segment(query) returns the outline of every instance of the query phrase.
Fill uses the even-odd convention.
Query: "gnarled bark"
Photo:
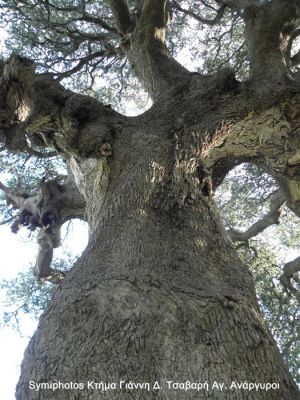
[[[200,187],[192,178],[192,172],[182,159],[174,158],[172,145],[162,131],[153,130],[146,132],[146,127],[140,127],[139,136],[133,146],[123,145],[114,149],[118,162],[111,162],[110,182],[99,217],[99,224],[82,258],[61,284],[53,303],[42,317],[39,327],[27,350],[17,393],[18,399],[69,399],[79,395],[81,399],[167,399],[198,398],[200,393],[193,391],[168,390],[166,381],[224,382],[227,391],[201,391],[202,398],[227,399],[298,399],[296,389],[283,365],[274,341],[264,326],[256,301],[252,278],[246,266],[241,263],[220,224],[213,199],[201,193]],[[104,390],[88,389],[88,381],[113,383],[123,381],[145,382],[153,385],[158,380],[162,390]],[[28,382],[80,382],[84,384],[84,390],[43,390],[39,393],[28,388]],[[255,392],[254,397],[246,390],[228,390],[233,382],[279,382],[279,389]]]
[[[134,26],[125,1],[111,1],[123,47],[138,77],[154,101],[153,108],[137,118],[127,118],[90,98],[67,91],[48,77],[35,75],[29,62],[28,75],[23,79],[24,62],[16,57],[10,60],[3,76],[3,95],[1,99],[6,118],[2,131],[8,145],[10,137],[18,137],[14,149],[25,150],[24,132],[36,146],[52,146],[72,164],[75,180],[87,204],[87,218],[90,224],[90,241],[85,253],[62,282],[52,303],[45,312],[26,352],[17,391],[17,400],[54,399],[178,399],[199,398],[199,392],[169,390],[165,381],[209,382],[210,390],[200,392],[203,399],[297,400],[299,396],[273,340],[264,325],[256,300],[253,279],[246,266],[241,263],[220,222],[213,196],[214,188],[234,164],[250,160],[265,166],[276,178],[298,183],[299,121],[298,86],[285,76],[277,84],[282,72],[278,65],[272,69],[273,79],[261,91],[261,75],[254,73],[251,81],[240,83],[228,67],[214,76],[191,74],[169,56],[164,43],[164,32],[167,20],[166,1],[141,0],[140,13]],[[118,383],[122,380],[151,383],[159,381],[162,390],[109,390],[102,392],[87,387],[88,381]],[[83,389],[35,391],[35,384],[43,382],[82,383]],[[232,382],[245,383],[273,383],[277,386],[271,390],[230,390]],[[224,391],[213,391],[211,385],[215,381],[226,384]],[[236,7],[243,3],[250,7],[250,1],[231,1],[227,4]],[[288,12],[280,23],[280,28],[292,17]],[[249,45],[254,65],[261,60],[260,53],[257,61]],[[273,2],[269,2],[261,10],[269,10]]]

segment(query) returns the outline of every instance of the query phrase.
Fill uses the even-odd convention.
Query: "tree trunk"
[[[109,0],[122,40],[122,47],[139,79],[154,101],[152,109],[135,118],[128,118],[89,98],[67,91],[49,77],[34,75],[26,60],[15,57],[5,66],[2,82],[3,104],[8,102],[7,119],[17,118],[36,145],[51,146],[70,161],[78,188],[84,196],[90,229],[90,240],[86,251],[60,285],[53,301],[44,314],[26,352],[17,389],[17,400],[132,399],[296,400],[299,396],[272,337],[264,325],[256,299],[253,279],[248,269],[239,259],[221,224],[213,198],[213,189],[234,165],[244,160],[260,163],[276,175],[293,182],[290,192],[299,194],[298,164],[300,100],[293,98],[300,88],[282,75],[283,58],[277,48],[278,40],[268,41],[272,34],[263,29],[274,1],[262,8],[255,29],[256,13],[246,14],[248,44],[253,78],[246,82],[238,82],[230,69],[221,70],[216,76],[205,76],[187,71],[170,56],[164,43],[164,33],[167,20],[167,0],[141,0],[140,16],[132,18],[126,1]],[[5,132],[9,150],[25,151],[27,143],[14,126]],[[293,0],[283,20],[269,26],[278,37],[286,20],[295,17],[297,2]],[[272,74],[259,73],[267,45],[254,49],[263,39],[271,48],[267,57]],[[276,14],[281,15],[286,2],[276,1]],[[26,117],[22,113],[24,103],[29,111]],[[255,31],[267,37],[260,38]]]
[[[263,322],[256,299],[253,279],[248,269],[239,259],[221,224],[209,186],[201,176],[204,172],[193,164],[192,158],[187,162],[171,139],[156,128],[146,128],[130,139],[118,138],[109,168],[110,180],[105,198],[100,201],[96,191],[101,185],[104,167],[96,162],[88,182],[94,185],[94,191],[89,184],[84,187],[92,228],[90,241],[87,249],[57,290],[54,301],[43,314],[36,332],[27,348],[17,389],[17,400],[54,399],[165,399],[295,400],[300,398],[274,342]],[[163,121],[158,121],[157,126],[163,126]],[[215,384],[225,384],[222,389]],[[84,171],[84,163],[78,163]]]

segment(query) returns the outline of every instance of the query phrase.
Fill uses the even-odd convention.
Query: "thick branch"
[[[168,14],[166,8],[167,0],[142,0],[140,3],[140,11],[141,15],[139,21],[139,28],[140,32],[144,35],[146,41],[159,40],[164,41],[164,30],[168,22]]]
[[[246,23],[246,34],[251,72],[252,77],[258,80],[279,81],[285,77],[287,72],[284,57],[289,41],[289,37],[291,33],[291,24],[298,24],[297,17],[299,17],[299,8],[296,0],[287,1],[275,0],[264,4],[266,5],[247,8],[244,14],[244,18]]]
[[[168,13],[166,9],[166,0],[142,0],[140,3],[140,16],[136,24],[135,29],[127,42],[124,43],[124,50],[137,76],[140,80],[146,90],[154,100],[158,99],[162,95],[166,96],[176,86],[186,83],[189,72],[176,61],[172,58],[165,45],[165,31],[168,20]]]
[[[1,81],[0,107],[2,114],[0,126],[0,133],[5,139],[5,144],[8,150],[23,151],[28,148],[26,136],[34,146],[54,147],[58,153],[64,153],[69,156],[76,155],[87,157],[99,157],[108,155],[107,149],[113,146],[113,134],[126,119],[121,115],[90,97],[77,94],[63,88],[57,81],[46,75],[35,75],[32,61],[13,55],[5,66]]]
[[[288,206],[292,203],[300,202],[300,183],[299,179],[300,165],[300,143],[298,134],[300,131],[300,99],[296,96],[292,96],[275,107],[271,107],[264,111],[260,112],[250,112],[240,121],[236,122],[232,121],[225,124],[218,129],[210,148],[208,145],[204,159],[204,167],[221,170],[223,164],[227,165],[229,159],[232,165],[243,162],[254,162],[265,168],[268,172],[276,178],[287,198]]]
[[[263,217],[244,232],[240,232],[232,229],[228,230],[227,232],[231,240],[235,242],[238,241],[242,242],[246,242],[250,239],[256,236],[270,226],[274,224],[278,224],[283,204],[285,203],[285,196],[281,191],[277,191],[272,195],[269,212],[263,216]]]
[[[133,27],[133,23],[132,19],[128,5],[127,0],[108,0],[109,3],[113,13],[116,20],[116,24],[119,32],[123,35],[125,35],[131,31],[132,31]]]
[[[300,257],[299,257],[294,260],[286,264],[283,268],[283,273],[280,278],[280,280],[282,284],[289,294],[296,296],[295,297],[299,303],[300,305],[300,290],[296,288],[293,284],[292,280],[293,280],[299,285],[300,260]]]
[[[37,191],[32,193],[23,193],[5,186],[1,181],[0,184],[0,190],[3,191],[8,202],[12,204],[14,208],[19,210],[18,223],[21,226],[27,226],[31,231],[38,227],[42,227],[48,224],[44,222],[49,219],[49,212],[58,221],[62,224],[71,218],[80,218],[84,217],[85,203],[84,199],[78,191],[73,181],[69,179],[65,179],[65,181],[62,185],[55,180],[46,182],[43,179]]]
[[[56,269],[51,268],[51,266],[53,255],[53,248],[58,246],[60,242],[60,229],[51,232],[40,229],[37,239],[38,247],[38,253],[36,263],[34,269],[34,273],[38,281],[41,282],[48,280],[54,283],[58,283],[64,278],[65,274],[64,272]]]

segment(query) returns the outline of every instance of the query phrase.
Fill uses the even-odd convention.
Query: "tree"
[[[7,151],[34,153],[42,157],[53,156],[53,150],[68,163],[68,178],[42,180],[36,192],[25,194],[1,185],[8,199],[20,210],[16,226],[23,225],[39,230],[40,257],[37,262],[38,278],[58,277],[50,266],[52,248],[59,244],[60,225],[69,218],[86,216],[90,230],[90,241],[85,253],[61,282],[53,301],[42,316],[38,328],[27,349],[17,390],[17,399],[117,398],[196,398],[233,399],[299,399],[299,394],[262,319],[256,298],[253,278],[232,244],[240,232],[231,232],[231,241],[222,224],[214,198],[214,191],[232,168],[245,161],[259,165],[277,181],[280,189],[272,198],[270,214],[254,228],[255,233],[276,221],[283,201],[299,216],[299,95],[297,42],[300,12],[297,0],[226,0],[187,2],[158,0],[90,2],[78,3],[9,1],[3,6],[9,17],[15,18],[17,34],[27,38],[27,44],[34,42],[39,69],[35,73],[34,62],[14,54],[1,65],[1,142]],[[132,70],[153,101],[151,108],[136,118],[127,117],[95,99],[63,87],[59,80],[86,69],[93,83],[95,69],[104,72],[110,57],[128,60]],[[217,50],[202,69],[210,68],[211,73],[190,72],[169,53],[165,39],[169,13],[174,15],[173,31],[184,38],[184,26],[192,19],[208,27],[217,37]],[[291,294],[300,297],[294,280],[299,269],[299,259],[286,266],[282,280]],[[29,383],[83,383],[85,388],[37,391]],[[175,390],[171,382],[209,382],[209,390]],[[124,382],[122,393],[117,389],[103,391],[95,386],[87,387],[87,382]],[[244,42],[237,48],[222,42],[224,28],[234,41],[238,35]],[[227,389],[223,391],[211,388],[214,381],[226,383]],[[147,384],[156,381],[164,387],[147,391]],[[133,391],[127,381],[145,384]],[[41,62],[43,52],[49,69],[47,74]],[[250,391],[248,383],[261,385],[257,391]],[[172,49],[177,43],[175,37],[167,39]],[[211,37],[205,28],[201,40]],[[222,69],[220,58],[228,63]],[[266,390],[265,384],[274,384],[270,390]],[[253,231],[244,233],[250,238]]]
[[[245,164],[237,167],[228,174],[218,189],[218,205],[221,210],[229,234],[237,236],[236,231],[240,231],[240,240],[236,241],[236,248],[243,261],[249,266],[255,280],[255,285],[260,307],[267,325],[275,338],[286,363],[296,382],[299,382],[299,356],[300,350],[299,333],[299,305],[295,297],[290,294],[282,285],[280,279],[287,257],[291,258],[291,251],[298,248],[299,239],[298,218],[285,206],[280,208],[280,225],[278,221],[271,225],[257,236],[258,227],[267,221],[267,215],[271,216],[269,220],[270,224],[275,213],[270,206],[274,203],[274,194],[278,189],[276,182],[260,168],[252,164]],[[255,234],[252,238],[250,234]]]

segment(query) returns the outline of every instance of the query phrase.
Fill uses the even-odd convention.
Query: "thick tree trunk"
[[[140,0],[138,12],[133,16],[126,0],[108,0],[121,38],[121,46],[138,78],[154,101],[152,109],[137,118],[127,118],[94,100],[68,91],[47,75],[35,75],[32,62],[13,55],[5,65],[0,83],[3,141],[9,151],[28,151],[28,139],[33,146],[54,147],[57,152],[70,161],[77,185],[84,197],[91,236],[87,250],[61,284],[52,303],[45,312],[26,352],[17,391],[17,400],[78,399],[165,399],[296,400],[299,396],[274,342],[264,325],[258,308],[252,276],[237,256],[221,225],[213,197],[213,189],[236,163],[248,160],[265,165],[275,177],[283,179],[292,205],[299,209],[299,125],[300,101],[295,97],[300,87],[288,77],[284,61],[299,11],[297,0],[267,2],[258,9],[247,1],[226,1],[226,7],[247,8],[243,15],[246,24],[251,80],[239,83],[230,69],[221,70],[217,76],[204,76],[189,72],[170,56],[164,42],[168,14],[166,0]]]
[[[212,187],[234,163],[247,158],[266,165],[275,173],[286,176],[289,163],[299,145],[294,133],[296,127],[287,122],[286,109],[278,99],[292,96],[282,70],[281,56],[275,39],[269,59],[278,58],[267,86],[263,85],[259,71],[264,49],[251,52],[251,42],[257,50],[260,37],[253,34],[257,31],[264,34],[264,22],[267,15],[263,8],[258,22],[261,29],[253,27],[254,13],[248,12],[247,36],[253,76],[258,82],[239,83],[228,68],[215,76],[192,75],[170,57],[164,43],[164,30],[167,21],[166,0],[143,0],[135,29],[126,2],[109,0],[123,40],[122,46],[136,74],[155,102],[150,111],[135,119],[126,118],[91,99],[65,91],[55,82],[33,76],[30,65],[29,74],[18,74],[18,92],[21,84],[30,112],[22,121],[33,138],[43,125],[46,146],[53,143],[57,151],[70,158],[77,185],[85,199],[91,237],[87,250],[61,284],[52,303],[45,312],[26,352],[17,391],[17,400],[54,399],[165,399],[296,400],[299,396],[274,341],[265,327],[258,308],[252,276],[237,256],[221,225],[213,198]],[[25,70],[22,60],[12,58],[2,82],[9,98],[15,99],[14,90],[15,70]],[[15,100],[8,111],[15,115],[23,103]],[[279,25],[271,25],[278,34],[286,18]],[[288,14],[294,14],[294,2]]]
[[[194,166],[181,159],[171,140],[153,129],[145,129],[136,140],[117,140],[110,172],[110,181],[105,199],[101,202],[95,191],[89,189],[86,195],[94,216],[98,215],[87,250],[61,284],[52,303],[42,316],[39,326],[26,352],[17,391],[17,400],[80,399],[165,399],[295,400],[299,397],[275,344],[263,323],[257,304],[252,276],[238,258],[221,225],[209,188],[199,185]],[[92,180],[98,185],[97,170],[102,176],[104,168],[96,164]],[[225,384],[222,390],[215,383]]]

